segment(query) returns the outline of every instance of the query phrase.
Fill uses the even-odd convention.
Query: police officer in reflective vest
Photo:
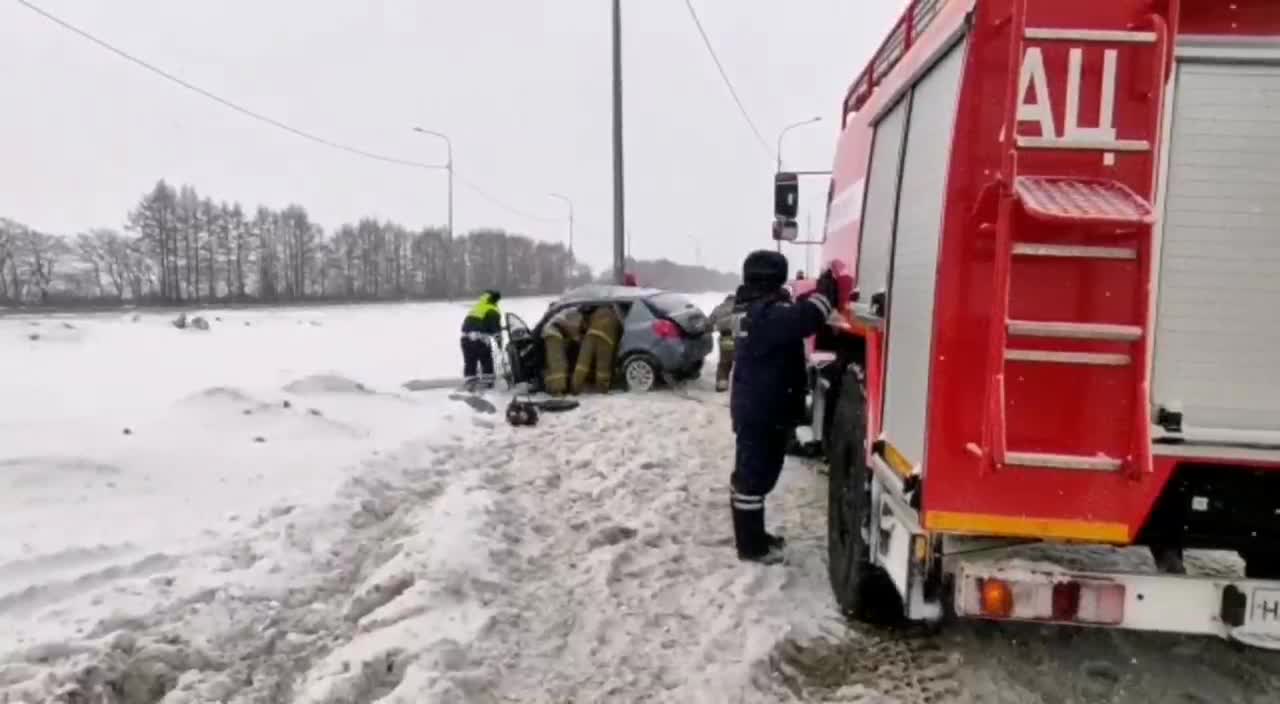
[[[461,328],[461,348],[464,361],[464,383],[470,388],[482,386],[491,388],[494,384],[494,361],[492,351],[492,342],[496,341],[501,347],[501,314],[497,304],[501,298],[501,293],[493,289],[484,292],[465,318]]]
[[[732,379],[731,412],[736,441],[735,467],[731,479],[731,502],[735,540],[739,558],[771,564],[782,561],[783,539],[765,532],[765,497],[777,484],[790,438],[804,413],[807,389],[804,340],[825,326],[839,295],[836,280],[830,271],[824,272],[814,291],[793,302],[784,285],[787,280],[787,261],[781,253],[762,250],[749,255],[744,263],[743,284],[736,293],[736,309],[741,315],[737,337]]]

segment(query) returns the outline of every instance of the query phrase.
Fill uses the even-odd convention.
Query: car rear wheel
[[[626,360],[623,365],[623,378],[627,390],[633,392],[647,392],[652,390],[656,387],[660,377],[657,362],[644,355],[634,355]]]

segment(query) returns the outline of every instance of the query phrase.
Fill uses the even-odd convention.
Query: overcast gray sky
[[[206,89],[299,128],[372,151],[422,161],[444,161],[443,144],[409,130],[415,124],[452,135],[458,173],[516,208],[549,221],[517,216],[460,186],[456,202],[456,227],[499,226],[549,241],[565,237],[564,206],[545,195],[552,190],[572,197],[577,209],[576,252],[596,268],[610,262],[611,240],[609,1],[603,0],[34,0],[55,14]],[[0,215],[66,235],[94,226],[121,226],[126,212],[158,178],[194,185],[205,196],[280,207],[296,201],[328,229],[363,216],[391,219],[412,227],[445,223],[445,175],[377,163],[321,147],[236,114],[125,62],[10,0],[0,2]],[[773,161],[738,114],[695,30],[683,0],[623,0],[627,215],[635,256],[695,261],[735,270],[746,251],[768,244]],[[791,132],[783,151],[789,167],[826,170],[833,151],[840,101],[848,85],[906,3],[899,0],[694,0],[701,19],[751,115],[772,145],[782,125],[820,114],[825,122]],[[826,183],[804,184],[819,205]]]

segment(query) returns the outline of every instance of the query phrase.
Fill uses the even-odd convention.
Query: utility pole
[[[442,281],[444,285],[446,302],[452,299],[449,283],[449,269],[453,266],[452,255],[452,250],[454,231],[454,171],[451,139],[445,134],[420,127],[413,127],[415,132],[434,136],[444,140],[447,148],[447,159],[445,167],[448,175],[447,235],[445,245],[446,261],[442,271]]]
[[[614,210],[613,215],[613,256],[615,284],[623,285],[625,276],[626,236],[624,202],[623,115],[621,25],[621,0],[612,0],[612,113]]]

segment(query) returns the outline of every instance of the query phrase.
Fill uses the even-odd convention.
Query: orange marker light
[[[1008,618],[1013,614],[1014,603],[1012,590],[1006,582],[998,579],[984,579],[981,584],[981,601],[980,606],[983,615],[994,618]]]

